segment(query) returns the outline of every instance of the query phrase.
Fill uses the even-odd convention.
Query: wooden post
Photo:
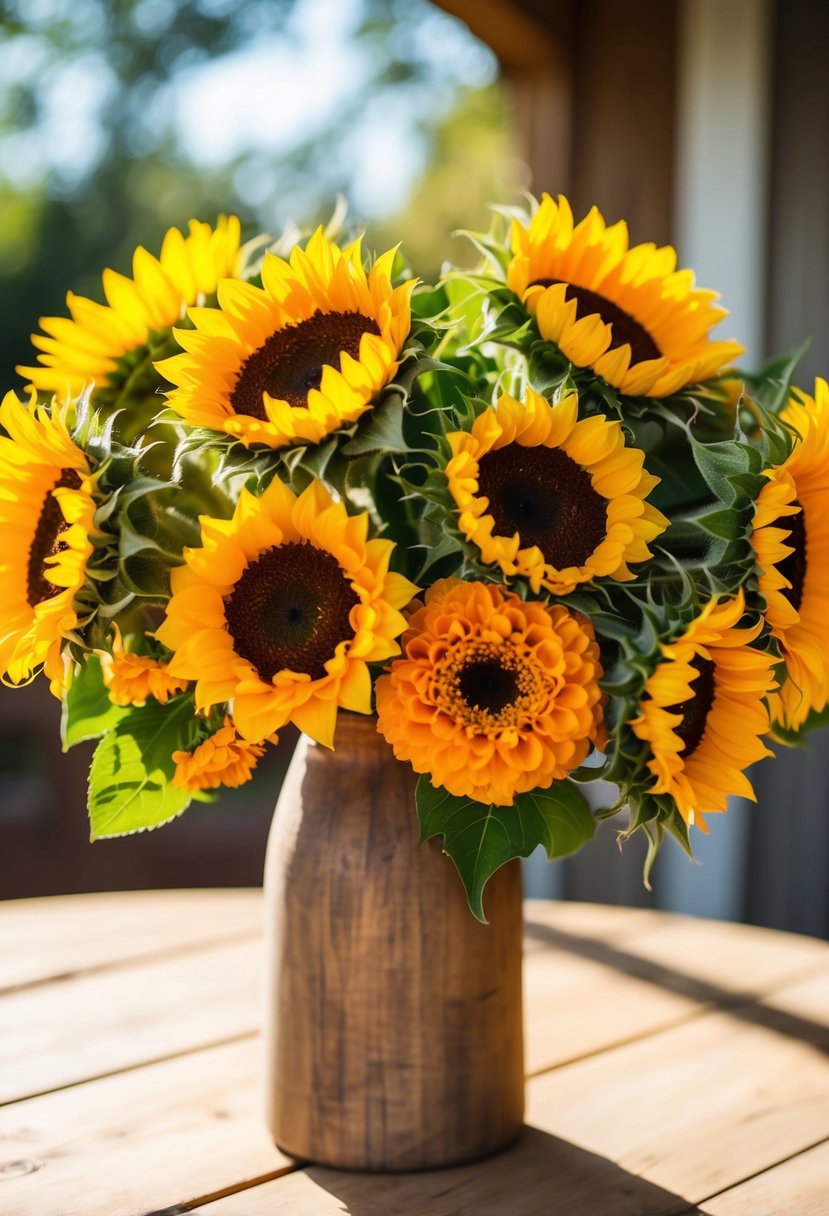
[[[410,1170],[443,1166],[485,1156],[513,1140],[523,1120],[523,1055],[521,973],[521,878],[519,862],[512,862],[493,876],[486,897],[489,926],[473,919],[455,868],[436,843],[418,844],[413,775],[376,732],[376,720],[340,714],[335,753],[301,740],[277,805],[266,861],[266,1088],[268,1123],[278,1147],[291,1155],[329,1165],[366,1170]]]

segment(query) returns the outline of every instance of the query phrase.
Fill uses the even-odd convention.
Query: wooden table
[[[167,1216],[194,1211],[206,1216],[543,1216],[611,1216],[703,1212],[712,1216],[829,1214],[829,945],[812,939],[652,912],[532,901],[526,907],[528,1128],[514,1147],[484,1163],[421,1175],[369,1176],[295,1164],[272,1146],[261,1122],[259,1041],[260,897],[256,890],[98,895],[0,904],[0,1213],[4,1216]]]

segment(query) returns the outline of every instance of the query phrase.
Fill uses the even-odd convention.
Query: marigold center
[[[472,709],[480,709],[492,714],[497,714],[513,702],[518,691],[518,682],[515,670],[505,669],[496,658],[482,658],[466,664],[459,673],[458,684],[462,697]]]
[[[512,642],[495,643],[479,640],[470,640],[454,645],[435,674],[436,703],[454,719],[485,734],[497,733],[508,726],[522,726],[546,701],[545,683],[531,656]]]

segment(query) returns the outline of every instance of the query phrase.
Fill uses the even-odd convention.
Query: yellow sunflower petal
[[[4,591],[0,608],[0,674],[13,685],[28,682],[42,667],[50,679],[52,691],[59,696],[65,680],[66,667],[62,655],[64,641],[78,623],[73,600],[85,582],[87,562],[93,551],[94,483],[86,457],[73,442],[59,412],[52,416],[33,399],[27,407],[11,392],[0,405],[0,423],[9,434],[0,438],[0,582]]]
[[[196,304],[202,296],[214,293],[221,278],[236,275],[240,266],[240,225],[237,217],[220,218],[214,230],[207,224],[190,221],[188,237],[172,228],[164,238],[159,260],[139,246],[133,259],[133,280],[108,269],[102,275],[107,304],[102,305],[70,293],[66,296],[70,318],[42,318],[40,323],[48,338],[33,334],[33,344],[41,350],[36,366],[16,368],[38,391],[57,394],[60,398],[77,396],[87,384],[94,383],[99,388],[108,385],[120,358],[145,346],[152,330],[167,328],[181,320],[188,305]]]
[[[829,431],[829,387],[823,379],[816,380],[814,397],[796,392],[781,415],[797,435],[789,458],[780,466],[765,470],[766,483],[757,498],[751,540],[757,562],[759,590],[766,600],[766,617],[781,647],[786,666],[786,679],[772,703],[774,720],[789,729],[799,730],[811,712],[823,710],[829,700],[829,631],[826,626],[826,606],[829,601]]]
[[[710,332],[727,314],[714,304],[715,293],[696,288],[690,271],[675,271],[675,251],[647,244],[629,248],[626,227],[621,223],[608,228],[595,208],[576,226],[566,199],[555,201],[546,193],[528,226],[515,220],[511,237],[513,257],[507,272],[507,283],[536,317],[542,337],[554,343],[574,365],[590,368],[625,395],[664,397],[693,382],[709,378],[744,352],[738,342],[710,340]]]
[[[648,544],[668,526],[668,519],[644,500],[659,480],[643,471],[643,452],[625,446],[621,425],[598,416],[578,421],[576,393],[553,405],[529,388],[523,404],[505,393],[494,410],[488,409],[476,419],[471,434],[456,432],[447,436],[453,455],[444,472],[459,514],[458,525],[467,540],[479,549],[483,562],[498,565],[506,577],[525,577],[535,593],[543,588],[560,595],[569,594],[581,583],[600,577],[630,579],[629,564],[650,558]]]
[[[287,261],[269,253],[264,258],[261,289],[246,284],[222,283],[219,289],[219,310],[194,309],[189,315],[196,328],[180,335],[185,352],[156,365],[175,387],[168,402],[188,423],[226,432],[247,445],[262,444],[276,448],[302,441],[317,443],[328,434],[355,421],[370,408],[374,397],[393,378],[410,326],[411,280],[404,291],[392,288],[389,273],[394,251],[380,257],[367,275],[353,247],[342,251],[319,230],[311,237],[305,250],[295,249]]]
[[[770,752],[761,740],[768,730],[767,695],[776,687],[774,656],[751,645],[763,623],[739,627],[746,604],[741,590],[732,600],[710,600],[678,640],[662,646],[662,658],[646,683],[637,718],[630,724],[635,734],[650,745],[651,757],[647,765],[654,777],[652,793],[670,795],[686,823],[704,827],[703,814],[726,811],[728,795],[738,792],[754,796],[743,771]]]
[[[368,517],[348,515],[342,503],[335,502],[321,483],[314,483],[298,498],[276,478],[259,498],[243,492],[230,522],[202,518],[202,546],[185,550],[186,565],[173,573],[171,598],[157,638],[173,652],[169,667],[173,676],[196,680],[195,697],[199,709],[231,700],[236,728],[242,737],[256,743],[291,720],[324,745],[332,746],[337,707],[367,713],[371,711],[368,663],[397,652],[396,638],[406,626],[399,611],[416,589],[389,570],[390,543],[367,540]]]

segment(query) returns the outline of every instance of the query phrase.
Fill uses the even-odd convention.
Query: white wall
[[[770,150],[772,9],[769,0],[680,0],[676,189],[676,234],[680,263],[694,267],[699,284],[719,291],[730,314],[716,332],[723,337],[734,337],[746,347],[745,366],[755,367],[762,363],[767,273],[767,205]],[[726,919],[739,916],[745,887],[745,856],[755,811],[751,804],[733,798],[727,816],[709,816],[710,836],[692,833],[700,866],[691,866],[681,850],[667,843],[655,874],[655,894],[660,907]]]

